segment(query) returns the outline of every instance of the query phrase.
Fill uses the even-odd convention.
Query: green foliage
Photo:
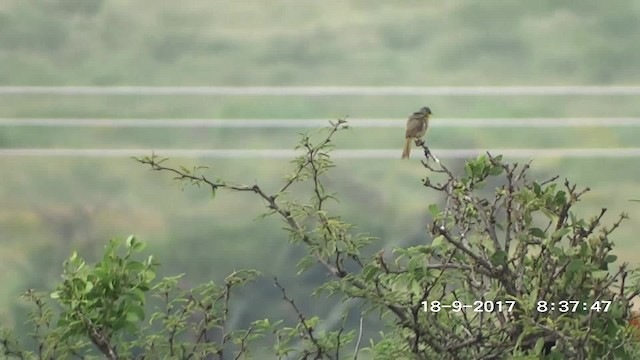
[[[427,206],[434,221],[430,228],[431,244],[395,249],[392,259],[380,252],[367,260],[362,259],[361,250],[370,243],[370,238],[355,246],[349,241],[352,227],[323,207],[324,201],[334,197],[325,191],[322,175],[334,165],[327,156],[330,150],[328,138],[320,141],[318,146],[311,145],[308,136],[303,136],[300,147],[306,152],[294,161],[295,173],[287,177],[282,191],[272,196],[265,194],[259,186],[234,186],[232,190],[253,191],[266,200],[271,211],[266,215],[280,215],[286,223],[293,242],[306,244],[309,252],[299,263],[301,272],[318,263],[334,275],[334,279],[321,286],[316,293],[338,294],[347,299],[362,299],[365,313],[378,312],[395,329],[367,348],[357,349],[381,358],[441,357],[448,358],[488,358],[509,355],[518,358],[533,356],[596,358],[611,356],[631,358],[636,348],[628,330],[629,305],[638,292],[637,273],[628,271],[625,263],[616,271],[607,271],[616,259],[609,236],[626,217],[625,213],[609,228],[600,225],[605,211],[588,220],[578,218],[573,211],[574,206],[589,189],[579,191],[567,181],[560,187],[555,178],[543,181],[530,181],[527,177],[529,165],[521,166],[504,162],[501,156],[482,155],[465,163],[463,176],[455,175],[425,148],[427,155],[426,170],[433,175],[425,178],[424,185],[446,196],[444,208],[434,203]],[[278,201],[290,184],[308,180],[312,197],[309,204],[295,200]],[[139,159],[156,170],[176,171],[157,164],[153,158]],[[457,311],[445,311],[443,305],[456,304]],[[212,183],[211,188],[228,187],[225,183]],[[480,311],[469,311],[461,305],[472,305]],[[492,194],[483,191],[490,185],[496,187]],[[567,304],[573,304],[572,311],[566,311]],[[347,271],[355,266],[359,271]]]
[[[66,358],[80,354],[96,357],[96,351],[111,359],[129,359],[139,355],[145,358],[182,358],[189,357],[204,358],[213,354],[222,354],[227,343],[238,348],[237,353],[248,355],[247,345],[261,338],[268,331],[274,331],[268,321],[256,322],[246,331],[229,331],[224,328],[228,316],[231,291],[254,280],[260,274],[253,270],[239,270],[227,276],[222,286],[211,282],[205,283],[188,290],[180,290],[179,283],[181,276],[167,277],[155,282],[158,264],[150,254],[144,261],[135,260],[133,256],[145,249],[145,244],[130,236],[124,242],[124,253],[120,254],[123,241],[115,239],[110,241],[100,262],[90,267],[75,251],[64,264],[63,281],[48,298],[55,303],[51,305],[44,294],[29,290],[24,296],[34,307],[29,322],[34,331],[32,337],[37,341],[37,352],[22,350],[16,337],[4,328],[0,334],[0,349],[5,357],[25,359],[38,358]],[[146,319],[145,308],[149,308],[150,294],[156,301],[155,311]],[[221,331],[220,342],[214,341],[212,333]]]
[[[110,242],[101,261],[91,267],[74,252],[65,264],[62,283],[50,297],[60,309],[49,306],[42,295],[30,290],[25,296],[36,306],[30,321],[38,347],[38,356],[63,357],[79,353],[89,356],[100,352],[109,359],[150,358],[197,358],[233,356],[238,359],[262,358],[269,352],[282,359],[298,358],[337,359],[367,356],[378,359],[438,358],[443,359],[610,359],[633,359],[639,355],[637,331],[630,326],[632,301],[640,294],[640,271],[629,269],[626,263],[614,267],[617,258],[611,236],[628,216],[623,214],[610,226],[602,225],[606,209],[589,219],[579,218],[573,207],[589,189],[579,190],[567,180],[559,184],[556,177],[538,182],[528,179],[529,163],[522,166],[505,162],[501,156],[483,155],[467,161],[459,174],[449,169],[424,145],[424,187],[443,196],[443,204],[427,204],[432,221],[423,235],[425,243],[394,249],[391,255],[380,249],[371,256],[365,255],[376,239],[354,232],[354,226],[337,215],[336,195],[327,189],[327,175],[335,165],[330,158],[334,136],[348,126],[342,119],[315,136],[303,135],[298,147],[303,153],[292,161],[293,170],[271,194],[260,185],[236,184],[208,174],[200,167],[170,167],[167,160],[154,155],[135,159],[157,171],[169,173],[182,184],[207,188],[207,195],[220,189],[253,194],[268,208],[264,216],[280,218],[293,246],[303,246],[307,253],[298,264],[299,275],[317,266],[331,277],[313,293],[359,304],[361,322],[358,330],[347,326],[348,313],[342,314],[342,325],[330,329],[320,316],[307,316],[276,279],[275,284],[297,321],[292,325],[263,318],[242,329],[229,329],[232,290],[255,280],[260,274],[254,270],[239,270],[227,276],[221,286],[210,281],[187,290],[180,287],[181,275],[155,281],[158,263],[151,256],[145,261],[136,261],[132,255],[145,247],[133,237],[126,239],[124,254],[120,254],[121,241]],[[37,353],[23,350],[9,331],[0,333],[0,344],[7,357],[30,358]],[[382,320],[385,324],[377,339],[368,339],[368,346],[363,345],[364,322]],[[147,317],[144,311],[150,306],[149,295],[156,301],[153,313]]]
[[[93,268],[89,268],[84,260],[74,253],[66,263],[63,275],[64,282],[50,295],[63,306],[63,312],[57,326],[65,327],[67,331],[62,338],[84,334],[94,328],[100,328],[107,340],[122,330],[126,330],[133,334],[138,330],[137,325],[145,319],[144,307],[145,303],[145,294],[150,288],[150,283],[156,276],[156,270],[157,264],[151,255],[146,261],[142,262],[131,259],[132,253],[144,250],[144,243],[137,241],[135,237],[131,236],[126,240],[126,253],[122,256],[117,254],[120,245],[117,240],[112,240],[106,249],[102,260]]]
[[[630,34],[638,29],[638,8],[627,0],[607,4],[590,1],[561,4],[547,1],[512,4],[496,1],[448,3],[368,1],[336,1],[302,5],[288,0],[261,2],[178,2],[81,0],[47,1],[3,0],[0,12],[0,77],[5,85],[408,85],[462,85],[621,84],[638,83],[638,48]],[[252,220],[262,204],[243,197],[217,195],[214,208],[197,191],[167,192],[165,184],[133,165],[116,158],[10,157],[0,158],[4,169],[2,192],[0,274],[0,317],[20,326],[24,311],[12,294],[27,287],[51,288],[57,279],[59,265],[74,248],[90,261],[100,258],[101,242],[114,234],[134,232],[141,238],[151,239],[151,253],[162,258],[166,274],[187,272],[190,283],[221,279],[237,266],[277,272],[298,261],[297,254],[279,251],[277,260],[245,249],[279,244],[281,234],[274,222],[266,221],[257,238]],[[416,105],[417,97],[357,97],[57,96],[1,95],[0,116],[10,118],[175,118],[176,123],[185,118],[329,118],[346,114],[359,118],[400,118]],[[638,147],[640,138],[637,127],[601,128],[477,128],[437,126],[444,118],[513,117],[630,117],[640,109],[632,97],[547,97],[429,97],[430,104],[442,110],[428,139],[431,148],[497,148]],[[0,144],[6,148],[123,148],[174,149],[281,148],[299,129],[198,128],[62,127],[7,126],[0,131]],[[384,239],[386,246],[417,242],[417,226],[427,205],[413,201],[418,169],[391,159],[378,161],[340,159],[327,188],[342,195],[341,216],[359,228]],[[537,161],[536,176],[557,172],[599,190],[582,201],[581,210],[589,214],[603,206],[628,211],[636,207],[619,194],[633,193],[640,170],[639,158],[627,157],[618,159],[567,159]],[[265,190],[276,185],[286,166],[286,161],[258,159],[221,159],[214,162],[227,180],[260,181]],[[365,128],[335,140],[340,149],[369,148],[398,149],[401,140],[389,133],[402,129]],[[621,260],[635,262],[636,223],[616,233]],[[292,290],[304,295],[325,277],[317,272],[302,286]],[[320,300],[312,304],[323,315],[332,309]],[[189,170],[195,161],[209,163],[207,159],[179,160]],[[278,298],[264,299],[265,305],[277,309]],[[248,15],[245,23],[234,20]]]

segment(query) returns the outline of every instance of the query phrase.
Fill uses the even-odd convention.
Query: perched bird
[[[428,127],[429,117],[432,113],[429,107],[423,107],[418,111],[411,114],[407,122],[406,127],[406,132],[405,136],[406,140],[402,156],[402,159],[409,158],[411,150],[411,141],[420,139],[424,136],[426,132]]]

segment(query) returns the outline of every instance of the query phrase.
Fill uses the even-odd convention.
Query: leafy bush
[[[38,346],[35,351],[22,350],[14,337],[6,330],[0,338],[6,358],[59,358],[96,356],[99,352],[110,359],[147,358],[265,358],[267,353],[280,359],[299,358],[331,359],[367,357],[379,359],[531,359],[543,357],[554,359],[630,359],[640,355],[630,304],[640,293],[637,270],[630,270],[627,264],[615,265],[611,235],[627,217],[624,213],[609,227],[601,223],[606,210],[589,219],[580,218],[573,209],[588,189],[580,190],[567,180],[558,184],[557,177],[539,182],[528,179],[529,163],[523,166],[504,162],[501,156],[483,155],[466,163],[460,176],[448,168],[422,144],[425,153],[423,185],[443,196],[443,205],[429,204],[432,222],[425,233],[425,244],[365,256],[375,239],[358,233],[327,205],[337,197],[323,186],[327,172],[334,166],[330,156],[333,136],[348,125],[342,119],[317,136],[304,135],[298,147],[303,153],[293,161],[294,169],[276,192],[270,192],[260,186],[231,183],[204,173],[204,168],[167,167],[167,160],[153,156],[136,159],[153,170],[172,174],[180,182],[207,188],[212,196],[220,189],[255,194],[269,211],[264,215],[282,218],[291,243],[304,245],[308,254],[298,262],[299,273],[318,265],[332,276],[315,294],[337,295],[345,301],[356,301],[362,310],[358,325],[345,321],[336,329],[324,330],[321,318],[305,315],[276,279],[275,284],[299,322],[290,328],[281,321],[257,320],[245,329],[229,329],[227,321],[233,290],[259,277],[256,270],[241,270],[229,275],[221,286],[210,282],[187,290],[180,288],[180,276],[154,280],[158,264],[151,256],[140,262],[132,256],[144,246],[132,236],[125,243],[125,253],[119,254],[120,241],[111,241],[101,262],[90,268],[76,253],[64,264],[63,283],[50,295],[55,304],[50,306],[43,295],[30,290],[25,296],[36,306],[31,321]],[[383,319],[386,325],[377,338],[363,343],[363,319]],[[311,195],[307,201],[291,195],[297,186]],[[144,312],[154,304],[156,310],[148,317]]]

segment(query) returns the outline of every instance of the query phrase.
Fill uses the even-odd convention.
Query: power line
[[[244,86],[94,86],[0,86],[0,95],[142,95],[149,96],[172,95],[243,96],[520,96],[524,95],[543,96],[557,96],[578,95],[589,96],[612,95],[640,95],[640,86],[437,86],[431,87],[409,86]]]
[[[64,118],[0,118],[0,126],[57,127],[107,127],[194,128],[320,128],[328,125],[331,119],[155,119],[134,119]],[[640,118],[627,118],[482,118],[470,119],[448,118],[434,118],[431,124],[435,127],[448,128],[452,127],[477,128],[525,127],[529,128],[560,127],[633,127],[640,126]],[[405,126],[406,119],[349,119],[350,126],[361,128],[401,128]]]
[[[0,157],[80,157],[115,158],[150,155],[152,152],[162,157],[195,158],[242,159],[290,159],[301,153],[293,150],[281,149],[141,149],[58,149],[36,148],[6,148],[0,150]],[[552,149],[494,149],[489,151],[493,154],[501,154],[506,157],[517,158],[617,158],[640,157],[640,148],[556,148]],[[337,150],[332,153],[332,157],[338,159],[399,159],[399,151],[395,149],[361,149],[357,150]],[[486,150],[476,149],[440,149],[431,151],[440,158],[453,158],[457,159],[474,157],[487,152]]]

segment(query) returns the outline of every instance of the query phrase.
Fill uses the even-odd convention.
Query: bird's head
[[[420,110],[420,112],[426,115],[431,115],[432,113],[429,107],[422,107]]]

